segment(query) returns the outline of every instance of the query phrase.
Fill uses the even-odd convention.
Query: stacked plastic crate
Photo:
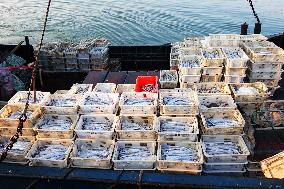
[[[101,39],[97,39],[94,41],[94,45],[90,52],[91,70],[101,70],[107,68],[108,64],[108,50],[109,42],[108,40],[104,38],[99,38]]]
[[[198,141],[198,136],[199,132],[198,125],[198,121],[196,115],[198,115],[198,98],[196,92],[168,92],[164,91],[160,93],[160,117],[158,117],[156,124],[156,130],[158,137],[157,164],[158,171],[167,171],[184,172],[194,174],[200,174],[202,171],[203,157],[200,143]]]
[[[284,62],[284,51],[273,43],[263,40],[260,40],[256,41],[245,41],[242,45],[245,51],[249,57],[250,58],[249,67],[249,71],[248,76],[250,80],[250,82],[257,82],[257,81],[265,83],[269,89],[273,90],[278,87],[278,83],[281,78],[281,75],[283,71],[282,66]]]

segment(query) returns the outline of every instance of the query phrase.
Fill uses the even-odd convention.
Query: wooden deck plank
[[[93,71],[89,72],[84,81],[83,84],[90,84],[97,85],[95,84],[100,83],[104,82],[105,79],[108,73],[108,71]]]
[[[123,71],[121,72],[109,72],[104,82],[107,83],[111,83],[120,84],[124,83],[125,77],[126,79],[127,72]]]

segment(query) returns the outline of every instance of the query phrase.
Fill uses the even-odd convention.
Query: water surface
[[[77,41],[81,38],[86,37],[93,37],[100,36],[108,38],[114,44],[120,45],[131,44],[161,44],[181,40],[186,36],[193,35],[207,35],[210,33],[240,33],[240,25],[245,21],[250,24],[249,30],[253,33],[253,27],[256,20],[253,16],[247,0],[118,0],[53,0],[52,3],[45,41]],[[0,43],[18,43],[25,35],[29,36],[32,43],[37,43],[39,40],[39,35],[42,24],[47,3],[47,0],[0,0]],[[254,0],[255,7],[263,25],[263,34],[267,35],[284,32],[284,0]]]

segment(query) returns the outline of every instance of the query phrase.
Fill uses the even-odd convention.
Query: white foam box
[[[157,133],[158,139],[158,141],[183,141],[194,142],[198,141],[199,128],[198,127],[198,121],[196,117],[195,116],[179,117],[163,116],[161,116],[157,118],[157,122],[155,124],[155,129]],[[161,130],[161,126],[162,122],[174,122],[191,125],[193,129],[193,132],[185,131],[181,132],[167,131],[163,131]]]
[[[115,147],[112,160],[114,164],[114,170],[155,170],[156,168],[156,159],[157,161],[156,154],[156,149],[155,151],[156,146],[156,142],[152,141],[117,141]],[[149,160],[145,160],[142,158],[139,160],[120,160],[119,157],[119,153],[120,149],[124,148],[135,147],[147,147],[152,155],[149,158]]]
[[[120,101],[119,102],[120,112],[121,116],[123,114],[129,115],[130,114],[149,114],[147,115],[155,114],[157,113],[158,99],[158,94],[154,93],[144,92],[126,92],[121,94]],[[127,101],[132,99],[135,100],[140,99],[144,99],[149,100],[151,101],[150,105],[140,104],[128,105],[124,103]]]
[[[250,154],[250,153],[242,137],[243,136],[235,135],[203,135],[202,138],[202,148],[206,164],[207,163],[247,163],[247,158]],[[239,146],[241,153],[239,154],[224,154],[212,155],[208,154],[206,150],[205,143],[221,143],[223,142],[231,142],[235,143]]]
[[[135,116],[129,115],[122,115],[124,116],[119,116],[119,118],[116,123],[115,129],[117,134],[117,140],[125,140],[129,141],[132,140],[147,141],[156,140],[156,133],[154,127],[156,126],[154,126],[156,122],[156,116],[152,115],[146,116],[148,115],[140,115],[142,116],[136,115]],[[123,123],[124,125],[126,121],[129,124],[133,124],[134,126],[137,124],[146,124],[149,128],[149,130],[125,129],[123,129]]]
[[[239,135],[243,134],[244,124],[245,126],[245,121],[242,116],[239,110],[231,110],[233,111],[215,112],[205,112],[201,113],[201,117],[202,123],[201,127],[203,134],[208,135]],[[216,127],[213,126],[211,127],[208,126],[208,119],[215,119],[213,118],[221,119],[219,120],[226,119],[227,119],[235,121],[238,122],[232,126]]]
[[[232,91],[233,95],[234,98],[236,102],[245,103],[254,102],[252,103],[258,102],[262,102],[266,100],[269,96],[268,90],[265,84],[260,82],[255,82],[257,83],[249,83],[235,84],[231,84],[230,87]],[[237,90],[242,87],[250,87],[255,88],[258,92],[257,94],[239,93],[237,93]]]
[[[87,168],[106,169],[111,169],[112,165],[111,159],[112,157],[115,142],[111,140],[107,140],[103,141],[101,140],[87,139],[77,139],[74,144],[73,147],[72,151],[70,155],[71,165],[72,167]],[[107,157],[105,158],[101,158],[101,159],[89,157],[90,158],[83,158],[78,156],[78,151],[80,151],[83,145],[89,146],[93,149],[99,149],[102,147],[107,148],[109,153]],[[85,152],[88,153],[88,152],[89,151]]]
[[[78,138],[87,139],[93,139],[112,140],[114,137],[115,132],[115,128],[117,121],[118,117],[116,115],[112,114],[105,114],[107,115],[101,114],[96,114],[92,115],[81,115],[80,118],[77,123],[74,131],[78,137]],[[111,129],[109,130],[96,130],[95,128],[91,130],[92,129],[85,129],[83,128],[84,122],[85,120],[89,120],[88,119],[96,121],[94,122],[103,123],[108,123],[111,125]]]
[[[163,115],[197,115],[199,112],[199,107],[198,109],[199,104],[198,97],[196,92],[187,92],[183,93],[177,92],[174,92],[170,93],[160,93],[160,114]],[[189,101],[189,104],[185,105],[176,105],[178,104],[172,105],[168,105],[164,103],[164,99],[168,97],[177,98],[177,99],[184,98]]]
[[[186,171],[187,173],[191,173],[195,174],[200,171],[201,172],[202,171],[203,157],[201,146],[201,144],[197,142],[196,143],[181,141],[160,141],[159,143],[158,141],[157,160],[157,169],[163,171],[167,170],[177,172],[182,172]],[[165,145],[180,147],[185,147],[190,148],[197,151],[197,157],[198,157],[197,161],[181,161],[175,160],[177,161],[171,160],[164,160],[162,157],[162,153],[164,144]]]
[[[49,139],[38,139],[33,145],[30,150],[27,154],[25,158],[29,160],[30,162],[29,166],[42,166],[53,167],[66,168],[68,165],[68,158],[72,149],[73,145],[74,142],[72,140],[64,139],[59,140]],[[45,145],[62,145],[67,147],[67,149],[65,153],[64,154],[64,159],[60,160],[50,159],[45,159],[38,157],[40,158],[35,157],[35,156],[38,152],[39,148],[40,148]]]

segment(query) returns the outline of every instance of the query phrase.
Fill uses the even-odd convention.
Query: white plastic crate
[[[183,172],[192,173],[196,174],[196,172],[202,171],[203,157],[202,151],[200,143],[196,143],[177,141],[166,141],[168,142],[160,141],[162,142],[158,142],[157,159],[157,169],[162,171],[171,170],[169,171]],[[172,154],[169,152],[173,150]],[[179,152],[176,151],[178,150]]]
[[[235,68],[242,67],[246,67],[249,59],[248,57],[242,49],[238,47],[234,48],[233,48],[225,47],[227,48],[222,48],[223,54],[224,52],[225,60],[225,66],[228,67]]]
[[[16,143],[14,144],[12,149],[8,151],[7,155],[4,161],[2,162],[8,163],[27,164],[28,162],[28,160],[24,158],[30,149],[35,140],[35,137],[30,137],[24,136],[26,137],[20,136]],[[3,149],[10,141],[10,136],[3,136],[3,134],[0,138],[0,151],[1,153]]]
[[[224,75],[224,81],[225,83],[234,84],[243,83],[246,76],[247,75]]]
[[[173,70],[161,70],[160,73],[160,77],[159,82],[161,86],[161,88],[168,88],[173,89],[171,88],[176,88],[178,83],[178,76],[177,71]]]
[[[161,116],[157,118],[157,121],[155,125],[155,129],[157,133],[158,137],[158,141],[186,141],[193,142],[198,141],[199,128],[198,127],[198,121],[196,117],[195,116],[187,117],[175,117],[165,116]]]
[[[120,114],[146,114],[156,114],[157,112],[158,98],[158,94],[154,93],[144,92],[125,92],[127,93],[122,93],[119,103],[120,109]]]
[[[183,93],[177,92],[174,92],[170,93],[160,93],[160,114],[165,115],[197,115],[199,112],[199,107],[198,109],[199,104],[198,97],[196,92],[187,92]]]
[[[114,164],[114,169],[117,170],[154,170],[156,167],[156,142],[142,141],[144,142],[132,141],[118,141],[116,144],[112,160]],[[124,155],[130,150],[128,149],[135,149],[135,153],[130,154],[130,152],[128,156]],[[144,153],[141,152],[144,151]],[[124,152],[122,151],[125,150]]]
[[[231,39],[225,39],[227,40],[219,39],[210,39],[209,42],[209,46],[212,47],[218,48],[219,47],[239,47],[240,43],[240,41],[239,40]]]
[[[99,140],[81,139],[77,139],[73,145],[73,149],[70,155],[71,162],[71,166],[73,167],[86,168],[109,169],[113,166],[112,165],[111,159],[114,148],[114,141],[110,140],[104,141]]]
[[[234,98],[237,103],[239,102],[243,103],[256,102],[262,102],[266,100],[269,97],[268,90],[265,84],[260,82],[255,82],[257,83],[248,83],[236,84],[232,84],[230,85],[233,95]]]
[[[185,75],[199,75],[201,72],[202,68],[204,65],[204,58],[203,60],[201,56],[186,56],[180,59],[179,69],[179,73]]]
[[[235,34],[209,34],[209,39],[216,40],[237,40],[239,39],[239,35]]]
[[[130,115],[125,115],[123,116],[119,116],[119,120],[116,123],[116,127],[117,139],[120,140],[126,140],[131,141],[129,140],[149,141],[156,140],[156,133],[154,127],[155,122],[156,124],[156,116],[152,116],[152,115],[148,116],[144,115],[140,116],[138,115],[134,116]]]
[[[205,163],[203,164],[203,168],[205,173],[244,173],[245,171],[245,165],[248,163],[246,162],[244,163]]]
[[[89,139],[95,139],[112,140],[114,137],[114,133],[115,125],[117,121],[117,117],[116,116],[111,114],[107,115],[100,114],[102,115],[82,115],[77,123],[75,130],[76,135],[77,133],[78,138]]]
[[[93,92],[97,92],[108,93],[115,93],[116,89],[116,84],[114,83],[97,83],[95,87],[94,88]]]
[[[200,56],[201,58],[202,54],[201,48],[179,48],[179,52],[180,56],[181,59],[186,57],[189,56]]]
[[[187,88],[182,88],[168,89],[159,89],[159,93],[164,93],[179,92],[183,92],[181,93],[186,92],[194,92],[195,90],[195,85],[193,84],[188,84]]]
[[[280,48],[273,43],[265,40],[244,40],[241,45],[245,51],[249,52],[252,49],[256,48],[261,49],[261,48],[263,49],[267,48],[268,49],[275,49]]]
[[[282,75],[283,70],[279,71],[274,71],[272,70],[268,72],[260,71],[262,72],[254,71],[249,69],[248,76],[251,79],[276,79],[281,78],[281,73]]]
[[[71,140],[64,140],[38,139],[33,145],[28,153],[25,158],[29,160],[31,166],[39,166],[56,167],[63,168],[67,167],[68,163],[68,158],[72,148],[74,142]]]
[[[283,64],[284,63],[274,63],[270,62],[262,63],[255,63],[251,61],[250,62],[249,60],[248,65],[250,69],[251,70],[257,72],[268,72],[272,71],[272,70],[277,72],[281,72]]]
[[[269,39],[265,36],[261,34],[252,34],[248,35],[240,35],[238,36],[240,40],[251,41],[261,40],[265,40]]]
[[[0,136],[7,136],[12,137],[17,131],[17,127],[10,127],[0,126]],[[22,136],[25,137],[36,136],[37,133],[31,128],[23,128],[22,131]]]
[[[205,112],[201,113],[202,126],[202,130],[203,134],[210,135],[239,135],[243,134],[244,124],[245,126],[245,121],[242,116],[240,112],[237,110],[231,110],[233,111],[215,112]]]
[[[224,60],[224,56],[222,51],[220,50],[222,49],[216,48],[206,48],[208,49],[203,49],[203,58],[205,59],[204,66],[209,67],[219,67],[223,66]]]
[[[34,94],[32,91],[29,100],[29,106],[38,106],[43,105],[46,100],[47,100],[51,93],[47,92],[36,91],[36,102],[34,102]],[[25,105],[28,97],[28,91],[18,91],[8,102],[8,104],[12,104]]]
[[[80,101],[79,112],[81,114],[87,114],[91,113],[102,114],[114,114],[116,113],[118,108],[119,94],[117,93],[105,93],[95,92],[97,93],[91,92],[93,93],[86,93],[83,97],[81,103]]]
[[[259,63],[272,62],[284,62],[284,50],[278,47],[279,48],[250,48],[248,52],[247,53],[250,58],[253,62]]]
[[[203,135],[202,138],[202,148],[206,164],[207,163],[247,163],[247,158],[250,154],[250,153],[242,137],[237,135]],[[223,146],[230,147],[228,146],[232,144],[237,147],[237,151],[235,153],[225,150],[218,152],[222,147]],[[208,145],[211,145],[215,145],[215,148],[212,148],[214,154],[210,153],[207,152],[209,152]]]
[[[19,119],[24,109],[24,106],[22,105],[16,105],[10,104],[12,105],[5,105],[0,111],[0,127],[18,127],[19,123]],[[37,108],[33,106],[27,109],[27,120],[23,123],[23,127],[26,128],[32,128],[33,126],[33,125],[41,115],[41,111],[40,108]]]
[[[208,75],[212,76],[217,75],[222,75],[223,67],[203,67],[202,70],[202,74],[204,75]]]
[[[224,74],[227,75],[246,75],[246,73],[247,67],[226,67],[225,70]]]
[[[201,77],[201,82],[221,82],[222,76],[223,75],[206,75],[202,74]]]
[[[237,107],[233,99],[230,95],[213,95],[209,96],[199,96],[199,107],[201,112],[205,112],[220,111],[235,110]]]
[[[49,114],[59,114],[64,115],[77,114],[78,108],[79,102],[80,104],[81,97],[80,95],[64,94],[54,94],[50,96],[49,96],[45,103],[42,106],[44,113]]]
[[[135,84],[118,84],[116,89],[116,93],[122,94],[124,92],[134,92],[135,88]]]
[[[181,73],[179,79],[181,83],[196,83],[200,82],[200,75],[183,75]]]
[[[68,92],[68,94],[76,94],[83,95],[87,92],[91,92],[93,87],[93,84],[81,84],[75,83],[77,84],[74,84]]]
[[[74,136],[74,129],[79,118],[78,116],[74,115],[60,115],[44,114],[34,127],[34,130],[38,133],[37,137],[40,138],[48,138],[67,139],[72,139]]]
[[[195,84],[196,92],[201,96],[208,96],[213,94],[216,95],[231,95],[231,92],[229,87],[228,84],[221,82],[205,82],[203,83],[197,83]]]

